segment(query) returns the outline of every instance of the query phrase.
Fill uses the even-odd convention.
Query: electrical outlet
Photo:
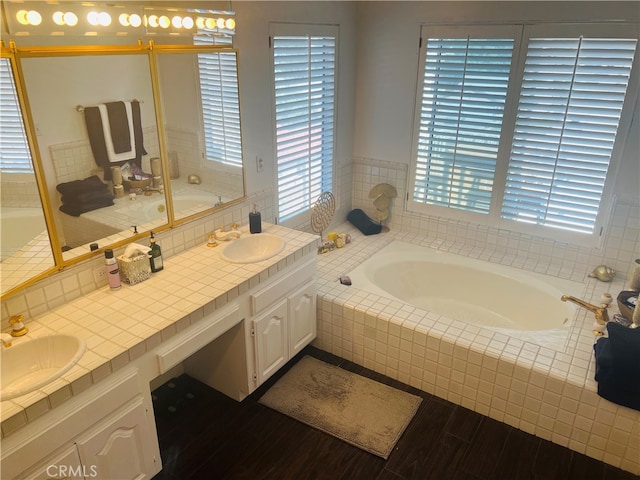
[[[96,268],[93,271],[94,280],[98,286],[99,285],[104,283],[107,281],[105,268],[104,267]]]
[[[264,167],[263,160],[261,156],[256,156],[256,168],[258,173],[262,172]]]

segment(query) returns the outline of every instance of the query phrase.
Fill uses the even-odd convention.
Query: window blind
[[[427,42],[418,136],[417,157],[413,190],[413,201],[481,213],[489,213],[495,168],[510,71],[514,40],[509,38],[468,38],[429,38]]]
[[[283,221],[309,209],[322,192],[332,189],[334,145],[334,114],[336,71],[336,37],[331,35],[273,35],[272,41],[274,73],[277,175],[279,220]]]
[[[502,218],[586,233],[593,232],[629,80],[637,39],[581,38],[531,38],[528,47],[502,209]]]
[[[242,168],[242,154],[239,100],[237,70],[237,58],[235,52],[198,53],[198,61],[206,157],[207,161],[214,161]],[[203,36],[194,36],[194,44],[198,45],[223,44],[231,43],[231,38]]]
[[[14,82],[9,58],[2,58],[0,64],[0,170],[4,173],[33,173],[31,157]]]

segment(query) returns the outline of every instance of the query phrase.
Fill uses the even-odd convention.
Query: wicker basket
[[[151,271],[149,259],[148,255],[139,255],[132,258],[126,258],[122,256],[117,257],[117,261],[121,280],[128,284],[133,285],[141,282],[151,277]]]

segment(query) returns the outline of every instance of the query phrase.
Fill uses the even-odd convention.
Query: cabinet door
[[[88,469],[86,471],[80,461],[77,449],[75,444],[70,444],[56,452],[38,465],[21,474],[17,478],[24,480],[65,479],[72,480],[85,480],[85,475],[90,478],[92,471]]]
[[[294,356],[315,339],[317,334],[316,311],[316,293],[315,280],[308,283],[293,293],[288,297],[289,303],[288,327],[289,329],[289,354],[290,358]]]
[[[147,415],[153,415],[152,411],[148,412],[141,397],[132,403],[96,425],[86,434],[77,441],[78,450],[85,469],[91,469],[96,473],[91,478],[102,479],[134,479],[139,480],[152,478],[161,468],[159,454],[157,437],[150,425]]]
[[[287,362],[288,358],[287,335],[286,321],[287,309],[287,300],[285,299],[254,320],[254,329],[256,350],[257,378],[258,385],[268,378]]]

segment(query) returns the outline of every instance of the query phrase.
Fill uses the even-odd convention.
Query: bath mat
[[[358,375],[308,356],[305,356],[268,390],[260,399],[260,403],[306,424],[338,438],[359,448],[386,459],[413,417],[422,400],[420,397],[396,389]]]

